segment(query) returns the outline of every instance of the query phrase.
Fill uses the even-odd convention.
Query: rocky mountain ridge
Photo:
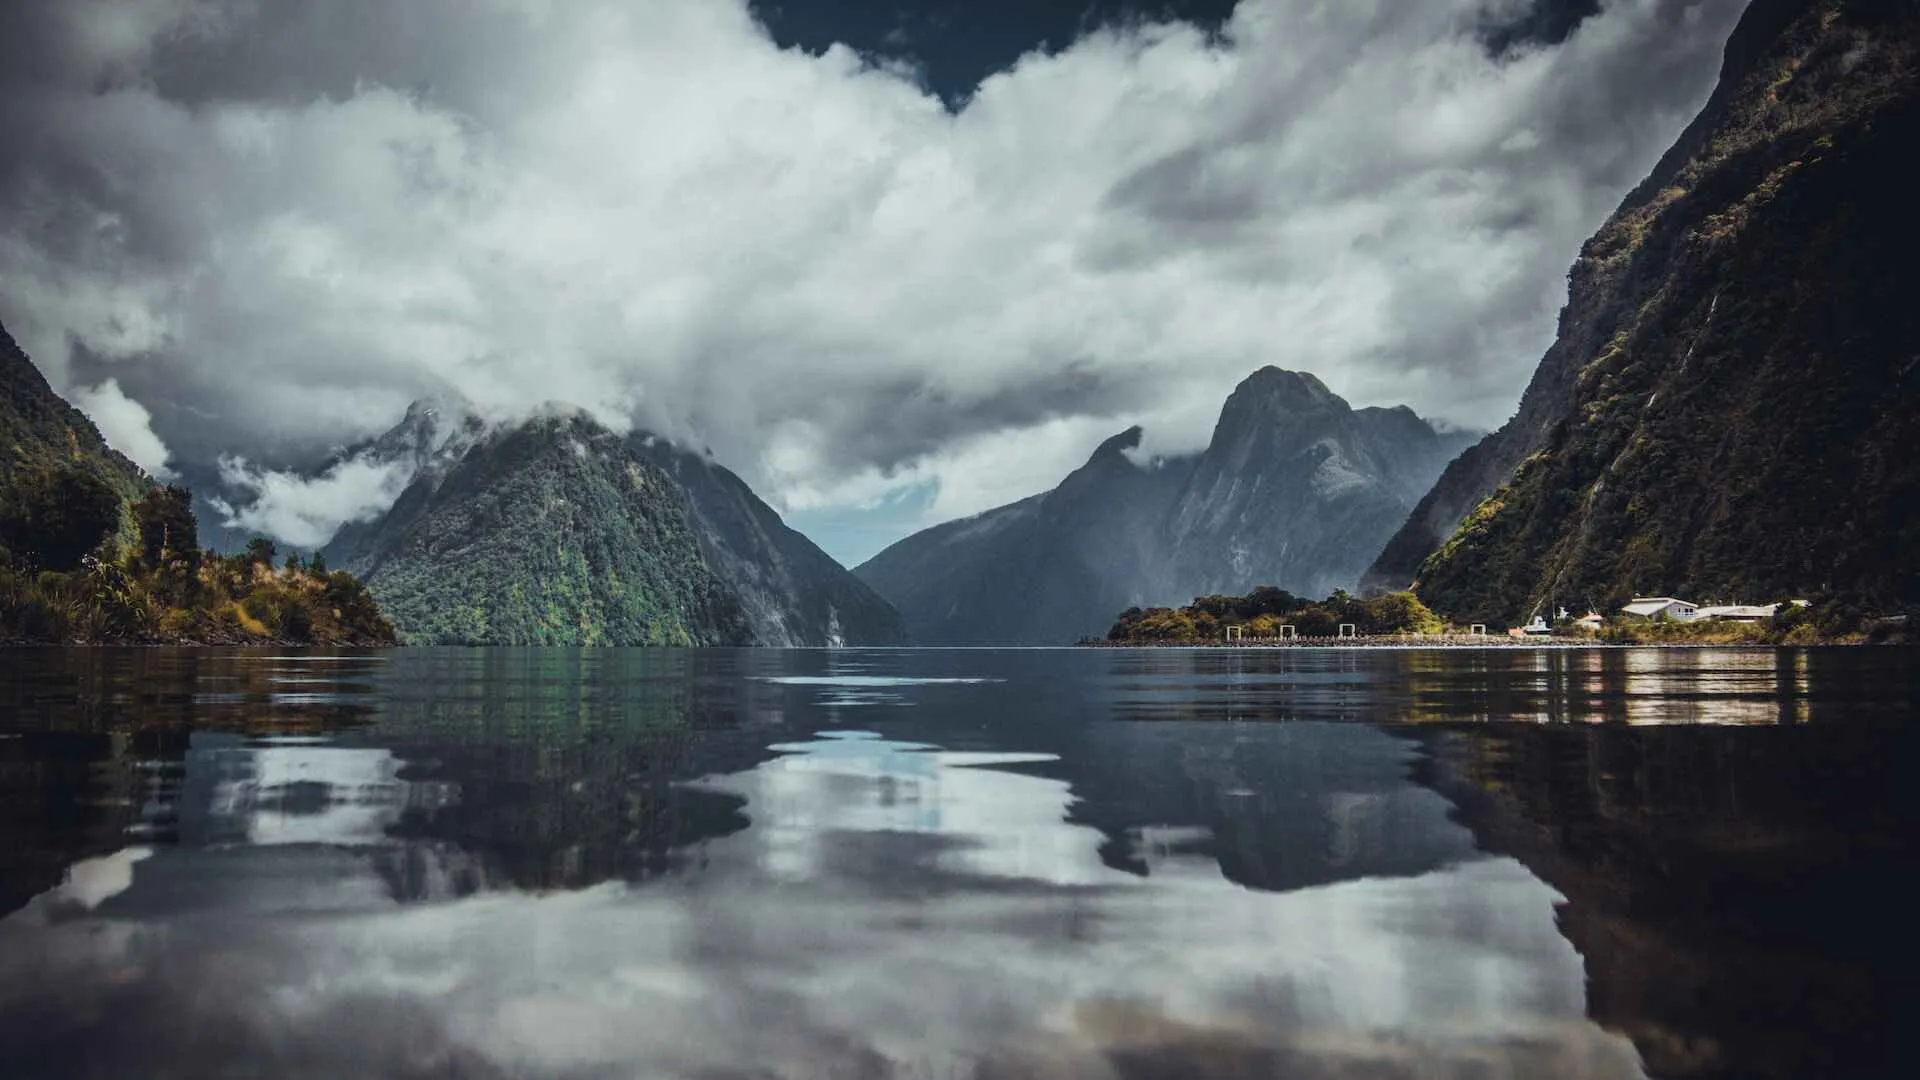
[[[970,518],[933,527],[897,543],[854,570],[901,611],[915,640],[924,643],[1063,643],[1105,633],[1118,613],[1127,607],[1178,604],[1207,593],[1243,593],[1258,585],[1275,585],[1305,596],[1353,586],[1364,566],[1451,457],[1476,435],[1439,432],[1407,409],[1353,409],[1312,375],[1267,367],[1246,378],[1229,397],[1205,451],[1143,464],[1135,458],[1143,433],[1136,427],[1110,438],[1054,490]]]

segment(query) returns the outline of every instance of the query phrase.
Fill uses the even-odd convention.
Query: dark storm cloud
[[[860,505],[912,484],[935,490],[930,517],[967,513],[1049,486],[1113,430],[1144,422],[1153,450],[1186,449],[1204,438],[1230,386],[1263,363],[1313,370],[1358,404],[1412,403],[1422,414],[1483,427],[1503,420],[1550,335],[1571,255],[1703,101],[1738,0],[1614,0],[1599,9],[1501,0],[1344,4],[1246,0],[1219,26],[1141,21],[1155,6],[1031,7],[1016,37],[934,3],[847,23],[859,5],[746,6],[742,0],[525,0],[299,3],[288,0],[30,0],[0,8],[0,316],[63,390],[93,403],[109,437],[155,466],[233,454],[279,463],[382,430],[420,395],[460,395],[499,415],[557,399],[705,447],[792,508]],[[391,484],[315,493],[318,504],[359,508]],[[827,48],[831,27],[862,26],[884,40]],[[992,72],[957,100],[950,80]],[[1213,19],[1221,5],[1167,9]]]
[[[1521,11],[1508,17],[1491,19],[1482,28],[1488,50],[1495,55],[1503,55],[1514,49],[1531,45],[1559,45],[1584,21],[1600,11],[1600,0],[1533,0]]]

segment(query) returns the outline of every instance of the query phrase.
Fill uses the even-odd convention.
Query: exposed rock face
[[[1110,439],[1053,491],[918,533],[888,548],[854,571],[900,611],[914,640],[922,644],[1066,644],[1085,634],[1103,633],[1119,610],[1151,601],[1141,572],[1159,550],[1161,518],[1191,468],[1191,461],[1176,461],[1156,467],[1135,464],[1124,452],[1138,445],[1142,434],[1137,427]]]
[[[1353,585],[1368,560],[1451,456],[1473,436],[1439,433],[1406,408],[1354,410],[1313,376],[1269,367],[1256,372],[1235,389],[1203,454],[1142,464],[1129,454],[1142,439],[1138,428],[1113,437],[1054,491],[908,537],[855,570],[901,611],[915,640],[924,643],[1063,643],[1104,632],[1126,607],[1181,603],[1206,593],[1242,593],[1263,583],[1314,596]]]
[[[1920,601],[1913,550],[1920,549],[1920,471],[1908,452],[1920,435],[1920,313],[1912,253],[1920,242],[1920,217],[1900,162],[1920,135],[1920,11],[1896,0],[1760,1],[1750,8],[1729,41],[1720,83],[1702,114],[1580,255],[1558,334],[1513,420],[1450,468],[1371,569],[1369,583],[1401,586],[1417,576],[1426,602],[1458,620],[1508,621],[1553,596],[1604,605],[1635,591],[1760,598],[1833,589],[1887,605]]]
[[[1239,594],[1256,585],[1273,584],[1303,596],[1323,597],[1337,588],[1352,588],[1384,538],[1406,519],[1409,508],[1469,436],[1440,434],[1407,408],[1353,410],[1315,377],[1266,368],[1241,384],[1227,402],[1210,444],[1166,518],[1163,587],[1190,596],[1214,593]]]
[[[691,524],[706,561],[741,600],[756,644],[781,647],[903,644],[908,637],[899,613],[868,586],[781,519],[739,476],[714,462],[662,439],[643,435],[629,440],[636,452],[664,471],[679,486],[687,501]]]
[[[512,432],[492,432],[457,404],[417,403],[394,430],[342,454],[400,463],[413,471],[414,481],[384,517],[344,528],[326,550],[335,563],[365,574],[378,596],[393,593],[392,616],[410,640],[486,640],[578,644],[755,644],[786,647],[903,643],[906,635],[898,614],[871,589],[792,529],[736,475],[713,462],[643,433],[623,439],[578,414],[538,419]],[[448,564],[446,577],[519,599],[487,601],[508,615],[447,626],[432,604],[473,607],[471,600],[432,581],[437,560],[474,561],[458,544],[472,544],[505,559],[494,578],[474,583],[468,570]],[[536,570],[541,561],[528,548],[542,528],[556,534],[564,563]],[[425,530],[448,540],[436,546],[409,540]],[[508,460],[500,457],[505,443],[523,447]],[[551,618],[528,615],[552,601]],[[723,602],[707,594],[717,583]]]

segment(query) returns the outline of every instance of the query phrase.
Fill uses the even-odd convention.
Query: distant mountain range
[[[1313,376],[1267,366],[1243,381],[1227,400],[1208,447],[1200,454],[1150,461],[1138,459],[1139,428],[1112,437],[1053,491],[915,534],[887,549],[854,571],[900,610],[916,643],[1064,643],[1105,632],[1125,607],[1180,603],[1208,593],[1243,593],[1264,584],[1315,597],[1356,583],[1362,571],[1451,458],[1479,434],[1439,431],[1405,407],[1354,409]]]
[[[414,477],[390,510],[372,522],[345,526],[324,551],[328,558],[365,579],[407,641],[412,643],[810,646],[900,643],[906,637],[899,617],[888,604],[779,518],[735,473],[647,433],[618,436],[580,412],[558,407],[517,426],[492,428],[455,405],[422,403],[382,437],[340,454],[402,465]]]
[[[1367,573],[1369,586],[1402,587],[1413,581],[1430,607],[1459,621],[1508,621],[1550,601],[1607,606],[1635,592],[1761,600],[1821,591],[1881,610],[1920,603],[1920,307],[1914,252],[1920,249],[1920,221],[1907,158],[1920,140],[1920,6],[1898,0],[1756,0],[1729,39],[1719,84],[1701,114],[1584,249],[1573,268],[1558,338],[1546,354],[1514,419],[1453,463]]]

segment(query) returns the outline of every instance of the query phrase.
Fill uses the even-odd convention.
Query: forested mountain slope
[[[480,436],[460,452],[421,470],[389,513],[333,555],[362,574],[408,643],[547,645],[712,645],[749,643],[751,634],[739,602],[705,561],[688,520],[685,500],[672,481],[615,435],[581,414],[557,411],[515,427]]]
[[[1920,602],[1920,462],[1912,453],[1920,434],[1920,278],[1913,269],[1920,228],[1910,162],[1920,134],[1920,8],[1897,0],[1762,1],[1752,5],[1729,43],[1721,82],[1707,107],[1648,180],[1582,250],[1560,332],[1514,421],[1451,468],[1375,567],[1374,580],[1400,579],[1463,509],[1505,479],[1418,571],[1420,596],[1455,620],[1506,621],[1551,598],[1605,606],[1632,592],[1761,599],[1813,592],[1845,593],[1880,607]]]

